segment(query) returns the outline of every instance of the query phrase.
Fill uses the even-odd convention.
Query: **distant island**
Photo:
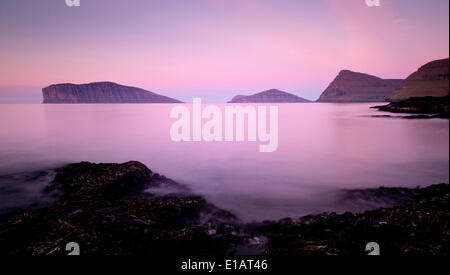
[[[82,84],[78,85],[69,83],[61,84],[54,84],[42,89],[44,99],[42,103],[181,103],[181,101],[165,96],[161,95],[138,88],[121,85],[111,82],[94,82],[96,83]]]
[[[321,95],[317,102],[345,103],[370,102],[400,102],[410,98],[435,97],[441,97],[444,102],[438,106],[441,111],[443,105],[446,97],[449,93],[449,58],[432,61],[422,66],[405,80],[397,79],[384,79],[364,73],[355,72],[348,70],[342,70]],[[182,103],[175,99],[138,88],[126,86],[110,82],[96,82],[87,84],[72,84],[68,83],[51,85],[42,89],[44,99],[42,103]],[[276,89],[271,89],[251,95],[235,95],[229,103],[306,103],[310,101],[299,96]],[[414,100],[402,105],[402,110],[398,109],[398,104],[382,109],[387,110],[404,111],[412,101],[414,110],[420,109],[415,105],[420,104],[420,100]],[[427,99],[427,108],[428,114],[430,102],[437,102]]]
[[[237,95],[232,98],[233,99],[227,103],[306,103],[310,102],[310,101],[301,97],[282,91],[275,89],[271,89],[266,91],[255,94],[249,96],[241,95]]]
[[[395,113],[406,113],[427,114],[429,115],[411,116],[405,118],[449,118],[449,58],[430,62],[424,65],[406,79],[403,84],[390,95],[386,99],[392,103],[382,106],[376,106],[372,107],[383,111]]]
[[[334,102],[338,103],[355,102],[384,102],[386,97],[401,85],[403,80],[399,79],[382,79],[378,77],[362,73],[354,72],[347,70],[342,70],[334,80],[329,85],[325,91],[321,95],[317,102]]]

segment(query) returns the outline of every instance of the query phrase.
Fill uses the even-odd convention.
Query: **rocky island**
[[[399,113],[420,114],[418,115],[413,115],[403,116],[406,118],[449,118],[449,112],[450,108],[449,103],[449,95],[442,97],[412,97],[400,102],[393,102],[387,105],[371,107],[382,111],[395,113]]]
[[[11,213],[5,222],[0,223],[0,255],[67,255],[66,243],[77,242],[83,255],[236,255],[246,254],[287,255],[366,255],[365,246],[369,240],[378,242],[384,255],[449,255],[449,184],[433,185],[422,189],[394,188],[385,188],[361,190],[343,190],[341,199],[362,198],[388,199],[396,202],[396,206],[358,213],[308,215],[298,219],[287,218],[282,220],[247,224],[242,223],[232,213],[218,208],[201,197],[191,194],[182,185],[154,172],[135,160],[121,164],[97,164],[85,162],[72,164],[55,170],[57,174],[43,191],[59,199],[54,204],[42,207],[32,207]],[[180,190],[177,194],[158,196],[151,192],[143,192],[149,188],[169,186]]]
[[[138,88],[120,85],[112,82],[94,82],[96,83],[82,84],[78,85],[68,83],[51,85],[42,89],[43,97],[43,103],[181,103],[178,100],[151,92]]]
[[[306,103],[310,101],[298,96],[282,91],[276,89],[272,89],[249,96],[239,95],[235,96],[227,103]]]
[[[354,72],[347,70],[342,70],[334,80],[329,85],[325,91],[321,95],[317,102],[333,102],[337,103],[356,102],[384,102],[386,97],[387,96],[400,86],[403,80],[399,79],[385,79],[362,73]]]

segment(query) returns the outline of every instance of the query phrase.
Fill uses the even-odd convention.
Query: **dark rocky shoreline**
[[[248,224],[241,223],[232,213],[218,208],[201,197],[190,194],[184,187],[165,177],[153,172],[141,163],[132,161],[122,164],[95,164],[84,162],[58,169],[54,179],[44,191],[58,198],[56,203],[41,208],[22,210],[0,225],[0,255],[66,255],[65,245],[70,242],[79,242],[82,255],[230,255],[239,254],[296,255],[364,255],[366,243],[374,241],[380,243],[382,254],[400,255],[407,254],[436,255],[448,255],[449,249],[449,184],[433,185],[422,189],[386,188],[349,191],[348,196],[362,196],[386,198],[398,200],[398,207],[382,208],[359,214],[326,214],[305,216],[299,219],[287,219]],[[149,187],[168,186],[176,188],[181,191],[177,195],[157,196],[144,191]]]

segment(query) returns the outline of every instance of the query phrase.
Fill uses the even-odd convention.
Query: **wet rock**
[[[406,196],[402,205],[389,208],[383,208],[358,214],[346,213],[340,215],[336,213],[304,216],[288,226],[283,221],[261,224],[260,231],[271,240],[269,246],[265,252],[266,254],[289,255],[365,255],[364,248],[369,241],[377,241],[382,248],[383,254],[390,255],[418,254],[427,255],[448,255],[449,251],[449,184],[439,184],[420,189],[393,188],[374,190],[367,190],[366,195],[379,192],[398,195],[402,194]],[[363,191],[357,189],[358,193]]]
[[[395,201],[397,206],[373,210],[358,214],[348,213],[325,213],[305,216],[298,219],[287,218],[282,220],[248,224],[241,224],[232,213],[216,207],[201,197],[187,194],[180,196],[150,196],[137,192],[155,184],[177,184],[160,175],[155,176],[148,168],[136,161],[122,164],[98,164],[84,163],[74,164],[58,170],[55,179],[46,191],[57,193],[60,199],[56,204],[36,209],[26,209],[0,224],[0,255],[66,255],[65,245],[70,242],[78,242],[84,255],[172,255],[251,254],[290,255],[364,255],[366,242],[377,241],[382,248],[383,254],[392,255],[415,254],[438,255],[449,255],[449,184],[433,185],[422,189],[386,188],[346,191],[347,198],[371,201]]]
[[[45,189],[46,192],[55,192],[67,199],[71,197],[78,199],[82,197],[86,198],[91,197],[105,197],[122,196],[126,194],[143,190],[147,186],[151,183],[152,175],[152,171],[141,163],[135,161],[132,161],[121,164],[97,164],[86,162],[76,163],[57,170],[57,174],[54,179]]]
[[[70,217],[77,214],[81,213],[84,211],[82,209],[79,209],[75,210],[75,211],[68,214],[68,217]]]
[[[449,95],[441,97],[412,97],[403,101],[397,102],[393,102],[387,105],[371,107],[382,111],[396,113],[403,113],[422,114],[418,115],[403,116],[403,118],[414,119],[441,118],[449,118]],[[425,114],[431,114],[429,115],[423,115]]]
[[[60,199],[56,204],[38,209],[26,210],[0,225],[0,255],[57,255],[66,254],[65,244],[75,241],[82,247],[83,254],[143,255],[162,254],[213,254],[228,251],[242,236],[232,236],[231,232],[238,231],[234,215],[216,207],[200,197],[191,195],[181,196],[149,196],[140,192],[151,186],[178,184],[163,176],[154,174],[144,165],[138,162],[129,162],[122,164],[95,164],[84,162],[58,169],[54,181],[50,183],[44,192],[54,192]],[[216,234],[207,234],[213,227]]]

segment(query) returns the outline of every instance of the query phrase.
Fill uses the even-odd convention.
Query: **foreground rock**
[[[78,242],[84,254],[118,254],[122,255],[137,254],[226,254],[231,247],[229,243],[240,243],[235,226],[235,218],[232,214],[217,208],[200,197],[181,194],[174,196],[158,197],[138,192],[150,187],[165,185],[175,186],[177,184],[161,175],[155,174],[139,162],[129,162],[122,164],[104,164],[78,163],[58,170],[55,179],[45,191],[60,197],[60,201],[52,206],[34,210],[29,210],[16,216],[8,222],[0,226],[0,254],[27,255],[66,255],[65,245],[70,242]]]
[[[402,80],[398,79],[383,79],[370,75],[362,73],[354,72],[347,70],[343,70],[338,75],[329,85],[325,91],[321,95],[317,102],[335,102],[339,103],[350,102],[384,102],[386,97],[402,84]]]
[[[271,89],[263,92],[248,96],[240,95],[235,96],[232,100],[227,103],[306,103],[310,101],[292,94],[275,89]]]
[[[445,59],[437,60],[428,63],[419,68],[416,72],[410,75],[403,83],[400,87],[387,97],[387,101],[394,102],[402,101],[414,97],[442,97],[449,94],[449,58]]]
[[[407,254],[448,255],[449,247],[449,184],[431,186],[423,189],[387,188],[348,191],[343,193],[342,201],[355,199],[380,200],[390,204],[395,203],[402,206],[371,211],[360,214],[345,213],[341,215],[331,214],[313,215],[294,220],[288,219],[251,224],[241,224],[233,214],[220,209],[198,196],[190,195],[186,188],[169,179],[153,172],[141,163],[133,161],[121,164],[95,164],[84,162],[70,165],[57,170],[57,175],[44,191],[59,198],[58,203],[38,209],[25,210],[0,225],[0,255],[66,255],[65,247],[68,242],[78,242],[82,255],[199,255],[250,254],[289,255],[318,254],[363,255],[365,243],[374,241],[380,243],[383,254]],[[142,191],[161,186],[168,186],[179,190],[177,194],[158,196]]]
[[[264,235],[270,240],[270,244],[264,253],[272,255],[364,255],[368,253],[364,250],[368,242],[376,242],[381,246],[381,255],[449,255],[450,246],[449,239],[449,184],[439,184],[415,191],[416,194],[412,200],[401,206],[390,208],[383,208],[359,214],[346,213],[339,215],[334,213],[328,214],[306,216],[297,220],[287,219],[280,221],[254,225],[254,230]],[[399,192],[394,188],[390,188],[395,193]],[[383,192],[389,191],[386,188]]]
[[[387,105],[381,106],[376,106],[371,108],[376,108],[382,111],[397,113],[403,113],[426,114],[433,114],[430,116],[423,115],[415,116],[407,116],[404,118],[449,118],[449,95],[442,97],[425,97],[415,98],[415,97],[399,102],[393,102]]]
[[[55,84],[42,89],[44,99],[42,103],[180,103],[178,100],[151,92],[138,88],[125,86],[110,82],[98,82],[78,85],[68,83],[64,84]]]

